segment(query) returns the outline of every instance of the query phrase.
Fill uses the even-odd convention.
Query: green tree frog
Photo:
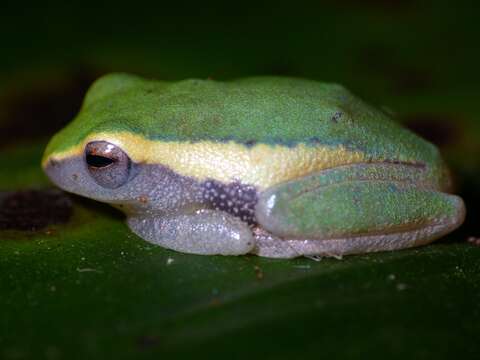
[[[448,170],[436,147],[391,120],[386,114],[363,102],[340,85],[283,77],[255,77],[226,82],[192,79],[175,82],[154,81],[127,74],[110,74],[99,79],[92,85],[76,118],[52,138],[42,160],[43,168],[54,183],[64,190],[113,205],[124,212],[131,230],[145,240],[180,252],[202,254],[238,255],[249,253],[271,258],[292,258],[300,256],[333,256],[408,248],[429,243],[457,228],[464,220],[465,210],[462,198],[449,194],[451,184]]]

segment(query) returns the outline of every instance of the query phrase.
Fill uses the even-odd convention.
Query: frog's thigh
[[[465,212],[463,201],[459,197],[443,193],[429,188],[399,179],[378,180],[376,176],[372,181],[364,178],[356,179],[338,177],[339,182],[320,180],[316,183],[314,176],[287,183],[268,190],[262,194],[256,207],[256,215],[259,225],[274,235],[284,239],[338,240],[347,239],[358,241],[370,236],[372,252],[377,245],[379,250],[398,248],[419,245],[432,241],[457,227],[462,223]],[[397,242],[397,244],[386,243]]]
[[[210,255],[238,255],[245,254],[251,251],[254,245],[254,240],[251,231],[246,223],[224,212],[212,210],[200,210],[195,213],[187,214],[178,214],[160,217],[149,216],[143,217],[130,217],[127,222],[132,231],[144,239],[155,244],[174,250],[187,253]]]

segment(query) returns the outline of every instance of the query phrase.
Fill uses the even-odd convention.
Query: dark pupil
[[[101,168],[99,167],[105,167],[113,163],[114,161],[113,159],[101,156],[88,154],[86,157],[86,161],[89,166]]]

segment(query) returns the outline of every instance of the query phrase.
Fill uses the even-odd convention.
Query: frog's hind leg
[[[282,239],[258,228],[254,230],[255,240],[255,247],[251,252],[259,256],[273,258],[294,258],[302,256],[310,256],[333,257],[346,255],[395,250],[400,249],[419,246],[429,243],[451,231],[455,224],[449,224],[443,223],[424,227],[419,229],[397,233],[378,235],[374,235],[356,236],[348,238],[342,238],[318,240],[288,240]]]
[[[457,196],[441,192],[437,185],[424,176],[423,170],[401,165],[385,164],[358,164],[328,170],[273,187],[261,194],[255,210],[256,218],[260,227],[271,235],[257,234],[254,252],[262,256],[287,258],[304,255],[340,255],[399,249],[426,244],[452,231],[462,223],[465,215],[465,209],[462,199]]]

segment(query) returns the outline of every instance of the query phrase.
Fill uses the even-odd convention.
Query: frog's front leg
[[[132,231],[148,241],[176,251],[188,253],[210,255],[238,255],[245,254],[251,251],[254,245],[254,239],[251,231],[247,224],[225,212],[207,209],[204,209],[189,213],[179,213],[162,216],[149,215],[128,217],[127,222]]]
[[[435,179],[425,169],[414,166],[383,163],[381,164],[360,164],[340,167],[324,171],[270,188],[260,195],[255,211],[256,218],[260,227],[256,232],[256,246],[253,252],[261,256],[287,258],[305,255],[340,255],[406,248],[426,244],[450,232],[462,223],[465,215],[465,208],[461,198],[440,191]]]

